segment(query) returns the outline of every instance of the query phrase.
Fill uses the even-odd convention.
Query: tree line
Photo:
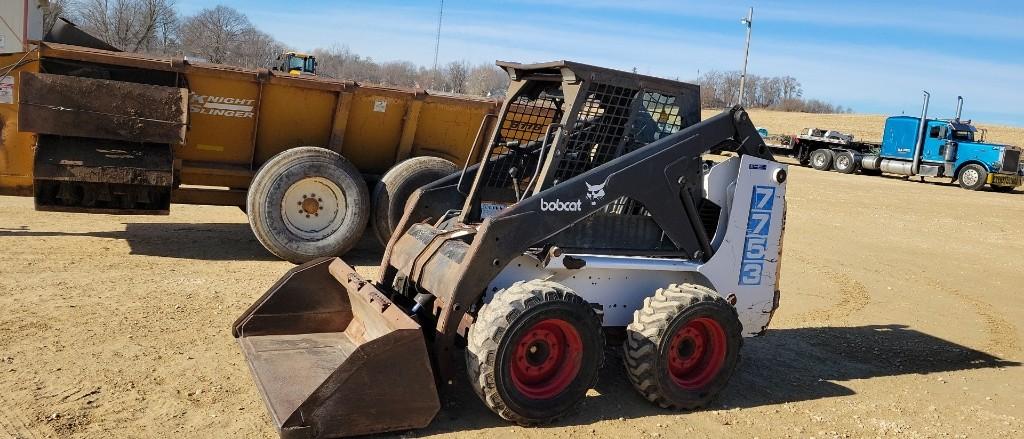
[[[44,12],[44,24],[50,28],[59,16],[66,18],[90,33],[122,50],[165,55],[182,55],[202,61],[252,68],[269,68],[274,66],[279,55],[289,49],[285,44],[255,27],[245,15],[236,9],[221,5],[201,10],[193,15],[183,16],[176,11],[176,0],[50,0],[49,9]],[[316,48],[312,53],[318,59],[318,74],[323,76],[389,86],[415,87],[452,93],[496,97],[503,97],[508,84],[508,77],[500,68],[488,63],[473,65],[463,60],[451,61],[436,68],[417,65],[408,61],[379,61],[352,52],[347,46],[338,45],[326,48]],[[845,113],[853,110],[814,99],[804,99],[800,82],[792,76],[763,77],[749,74],[745,83],[745,107],[817,113]],[[696,81],[701,87],[701,105],[706,108],[721,108],[738,102],[740,78],[739,71],[709,71],[699,75]]]
[[[819,113],[850,113],[853,109],[815,99],[806,99],[802,97],[803,91],[800,82],[794,77],[788,75],[770,77],[748,74],[744,83],[744,106],[748,108],[763,108],[781,111]],[[699,75],[696,82],[701,88],[701,103],[704,108],[720,108],[739,103],[741,71],[720,71],[712,70]]]
[[[59,16],[67,19],[93,35],[122,50],[172,56],[183,55],[195,60],[253,68],[270,68],[276,65],[279,55],[289,50],[287,45],[255,27],[245,15],[236,9],[221,5],[201,10],[194,15],[182,16],[177,12],[175,0],[51,0],[44,14],[44,26],[51,28]],[[389,86],[417,87],[451,93],[498,97],[503,96],[508,84],[508,77],[502,70],[491,64],[472,65],[465,61],[453,61],[434,69],[403,61],[380,62],[354,53],[345,46],[314,49],[312,53],[318,59],[318,74],[323,76]]]

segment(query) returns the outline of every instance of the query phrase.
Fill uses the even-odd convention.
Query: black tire
[[[466,352],[467,371],[472,387],[487,407],[504,419],[523,425],[543,424],[565,416],[576,408],[595,383],[604,360],[604,337],[600,320],[590,305],[568,288],[558,283],[540,280],[517,283],[496,293],[491,301],[482,307],[475,323],[470,327]],[[563,343],[547,343],[548,338],[539,337],[529,341],[546,325],[564,325],[576,332],[576,348],[572,347],[571,336],[555,337],[557,331],[546,333]],[[522,384],[526,379],[516,379],[529,371],[515,373],[525,368],[540,369],[538,382]],[[566,352],[577,352],[569,355],[561,355]],[[532,359],[528,355],[540,356]]]
[[[692,284],[674,285],[656,291],[654,296],[646,298],[642,308],[634,312],[634,320],[627,328],[627,339],[624,345],[624,361],[628,377],[637,391],[648,400],[663,408],[678,410],[692,410],[705,406],[714,399],[727,384],[737,365],[742,344],[741,325],[735,308],[710,288]],[[701,327],[707,331],[701,334]],[[701,340],[711,344],[703,345]]]
[[[821,171],[827,171],[831,168],[834,157],[832,151],[825,149],[819,149],[812,152],[810,156],[810,163],[812,168]]]
[[[999,186],[993,185],[991,186],[990,186],[993,191],[1001,193],[1010,193],[1014,191],[1015,187],[1009,186]]]
[[[336,152],[316,147],[299,147],[284,151],[268,160],[258,171],[249,188],[246,208],[250,225],[256,237],[266,249],[282,259],[298,264],[321,257],[342,255],[357,243],[365,229],[369,213],[369,196],[365,182],[356,167]],[[318,224],[297,224],[293,217],[320,218],[320,211],[326,215],[320,220],[329,223],[320,229]],[[285,196],[296,199],[298,215],[285,210]],[[295,190],[310,187],[309,194],[303,192],[300,200]],[[306,196],[315,194],[318,190],[323,192],[315,198]]]
[[[845,152],[841,152],[835,155],[833,165],[836,171],[843,174],[853,174],[857,169],[857,161],[855,156],[852,152],[846,151]]]
[[[415,190],[427,184],[454,173],[457,169],[455,164],[447,160],[435,157],[416,157],[405,160],[391,168],[376,185],[373,194],[373,211],[371,222],[375,235],[380,243],[386,246],[395,228],[401,220],[406,202]]]
[[[958,182],[961,188],[974,191],[979,190],[985,186],[988,174],[987,170],[982,166],[975,163],[967,164],[958,172],[957,177]]]

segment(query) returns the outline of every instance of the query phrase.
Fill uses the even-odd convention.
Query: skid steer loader
[[[503,418],[524,425],[548,422],[572,412],[595,382],[604,358],[605,332],[625,329],[624,358],[628,378],[645,398],[667,409],[695,409],[708,403],[724,388],[737,363],[742,337],[763,333],[779,303],[778,274],[785,215],[786,166],[775,162],[743,109],[736,107],[699,123],[697,86],[564,61],[540,64],[499,63],[513,80],[493,134],[481,152],[482,162],[419,189],[406,205],[405,213],[387,246],[378,276],[366,281],[340,259],[320,259],[292,269],[236,321],[233,330],[277,428],[284,438],[338,437],[419,428],[429,424],[440,408],[439,392],[457,382],[455,356],[463,344],[468,381],[486,406]],[[713,149],[735,150],[737,155],[717,164],[701,156]]]

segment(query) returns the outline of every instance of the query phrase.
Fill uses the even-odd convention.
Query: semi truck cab
[[[938,177],[943,176],[952,178],[966,189],[976,190],[988,185],[998,191],[1009,191],[1021,184],[1021,149],[1007,145],[986,143],[977,138],[979,130],[968,121],[962,121],[959,117],[962,106],[962,97],[958,102],[957,117],[953,119],[929,119],[924,115],[925,124],[921,123],[922,118],[910,116],[893,116],[886,120],[880,154],[882,171],[900,174]],[[915,153],[919,154],[919,159],[915,164]],[[919,145],[919,135],[924,137]]]

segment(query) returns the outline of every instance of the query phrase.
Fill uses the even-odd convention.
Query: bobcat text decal
[[[775,191],[775,187],[754,185],[752,192],[748,219],[739,276],[739,285],[760,285],[762,281],[762,276],[768,244],[768,236],[770,232],[773,206]]]

